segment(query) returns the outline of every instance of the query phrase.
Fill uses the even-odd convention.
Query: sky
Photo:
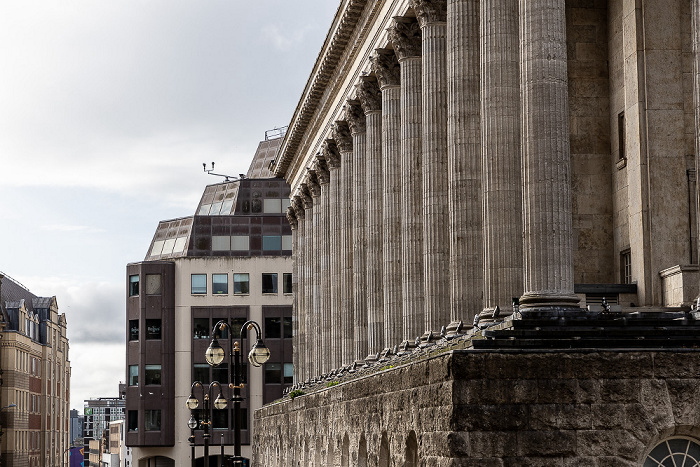
[[[220,180],[203,172],[202,163],[216,162],[216,172],[234,175],[246,172],[259,141],[263,139],[266,130],[288,125],[338,6],[339,0],[118,0],[9,0],[0,2],[0,270],[39,296],[56,296],[60,312],[66,314],[72,371],[70,407],[82,411],[84,398],[118,396],[118,383],[125,380],[125,270],[127,263],[143,260],[159,221],[193,214],[205,186]]]

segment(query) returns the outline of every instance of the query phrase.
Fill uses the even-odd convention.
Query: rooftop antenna
[[[281,126],[283,127],[279,127],[269,130],[265,131],[265,141],[278,138],[285,136],[286,132],[287,132],[288,126]]]
[[[205,172],[210,175],[224,177],[225,181],[225,182],[238,181],[245,178],[245,174],[239,174],[239,177],[228,175],[215,173],[213,172],[215,164],[213,161],[211,164],[211,169],[207,169],[207,164],[203,163],[204,172]]]

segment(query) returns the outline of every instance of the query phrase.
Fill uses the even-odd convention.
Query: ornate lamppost
[[[213,388],[217,387],[219,392],[214,402],[213,407],[220,410],[226,408],[227,404],[226,398],[222,397],[221,386],[218,381],[211,382],[208,386],[208,390],[205,390],[205,386],[199,381],[195,381],[191,387],[191,393],[186,402],[186,406],[192,411],[198,408],[199,404],[199,400],[194,395],[195,388],[200,388],[202,392],[202,396],[204,404],[202,420],[198,423],[204,431],[203,437],[204,439],[204,463],[205,467],[209,467],[209,453],[210,431],[212,422],[212,406],[210,402]],[[193,431],[197,426],[197,422],[192,412],[188,425]]]
[[[243,399],[239,391],[244,387],[241,373],[243,366],[241,359],[241,347],[238,341],[233,342],[233,332],[227,321],[221,320],[215,324],[212,333],[212,340],[205,354],[206,360],[211,366],[218,366],[224,361],[225,351],[218,342],[217,336],[226,329],[228,330],[230,366],[229,377],[229,387],[233,389],[233,395],[230,400],[234,407],[234,455],[231,459],[234,466],[242,466],[249,460],[241,456],[241,403]],[[260,367],[270,358],[270,352],[261,339],[261,328],[255,321],[249,320],[242,325],[240,332],[241,340],[245,330],[255,330],[256,336],[256,341],[248,355],[248,359],[253,366]]]

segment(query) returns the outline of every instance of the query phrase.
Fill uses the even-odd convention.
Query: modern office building
[[[1,312],[0,368],[2,372],[2,386],[0,390],[0,425],[2,429],[0,460],[3,466],[52,466],[64,464],[67,460],[67,450],[69,446],[69,426],[70,375],[69,346],[66,334],[66,319],[64,314],[58,312],[58,303],[56,297],[38,297],[18,282],[7,276],[0,274],[0,304]]]
[[[261,141],[247,176],[230,177],[223,182],[207,186],[193,216],[159,222],[144,261],[127,265],[127,335],[126,444],[131,448],[134,466],[167,466],[190,459],[191,449],[188,439],[191,434],[187,424],[191,414],[185,405],[194,381],[200,381],[207,387],[212,380],[224,383],[224,396],[230,399],[228,357],[220,367],[212,368],[204,360],[213,326],[222,319],[233,329],[232,337],[238,341],[241,326],[248,320],[254,320],[262,326],[263,339],[273,355],[263,369],[246,368],[242,423],[243,454],[249,457],[252,426],[252,410],[281,396],[292,383],[292,292],[291,230],[285,216],[289,200],[289,185],[282,179],[272,177],[269,168],[280,142],[280,138]],[[219,453],[222,443],[226,454],[233,454],[233,409],[229,407],[214,412],[210,454]],[[203,464],[203,430],[197,429],[195,435],[197,463]],[[242,342],[243,349],[250,347],[254,335],[249,332]],[[227,330],[219,339],[228,354],[229,344]],[[193,394],[201,400],[203,394],[196,390]],[[201,420],[201,407],[194,415]],[[214,389],[212,399],[218,395],[218,389]]]
[[[85,466],[97,466],[101,462],[103,445],[102,440],[106,435],[104,433],[109,433],[110,423],[125,419],[125,398],[121,395],[118,397],[101,397],[84,401],[84,423],[83,427],[84,439],[84,444]],[[120,394],[124,385],[120,384]],[[94,451],[98,448],[98,452]],[[93,463],[97,460],[97,464]]]
[[[84,416],[75,409],[71,409],[70,412],[69,438],[71,446],[75,446],[76,439],[83,439],[83,432]]]

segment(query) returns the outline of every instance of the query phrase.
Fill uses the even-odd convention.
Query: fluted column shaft
[[[572,233],[570,180],[570,162],[567,75],[565,0],[520,0],[521,75],[523,172],[524,266],[524,294],[520,302],[525,308],[551,305],[574,306],[578,301],[573,292],[573,271],[571,237]]]
[[[299,254],[297,258],[298,265],[297,270],[299,275],[298,284],[298,309],[296,314],[298,323],[298,340],[297,359],[295,362],[296,372],[300,381],[303,381],[308,378],[307,369],[308,362],[306,352],[308,336],[306,332],[306,308],[307,304],[306,295],[306,260],[307,256],[306,241],[306,228],[305,209],[301,206],[302,215],[298,217],[298,238],[297,242]]]
[[[422,187],[422,67],[420,30],[416,22],[396,22],[389,33],[400,64],[401,108],[400,150],[401,154],[401,233],[402,251],[403,339],[412,341],[424,331],[424,321],[423,219]]]
[[[299,323],[300,297],[298,285],[300,257],[301,251],[299,242],[300,238],[299,231],[299,219],[293,206],[294,201],[293,198],[287,211],[287,216],[292,232],[292,288],[293,300],[292,323],[293,356],[294,374],[294,383],[300,382],[299,365],[300,332]]]
[[[422,92],[422,168],[424,251],[425,297],[425,315],[424,330],[439,330],[441,326],[448,324],[450,316],[449,257],[450,246],[449,223],[448,191],[447,122],[447,82],[446,5],[444,0],[414,0],[413,4],[421,27],[422,39],[422,87],[427,92]]]
[[[313,316],[313,259],[314,255],[313,228],[313,201],[309,190],[306,186],[303,194],[305,235],[304,242],[304,270],[302,286],[303,290],[304,304],[303,315],[305,342],[303,347],[304,375],[304,380],[308,379],[312,376],[312,361],[314,337],[313,336],[313,327],[310,322]]]
[[[383,274],[384,278],[383,297],[384,345],[390,347],[401,342],[403,322],[402,316],[401,257],[402,253],[401,230],[401,208],[402,204],[401,191],[401,149],[400,145],[401,131],[401,103],[400,70],[397,58],[393,50],[379,51],[372,60],[380,84],[381,94],[382,135],[383,211]]]
[[[321,287],[321,265],[322,231],[321,227],[323,206],[322,208],[321,189],[316,180],[312,186],[313,209],[312,222],[312,244],[313,252],[311,278],[312,276],[312,301],[311,314],[308,324],[308,332],[313,342],[309,360],[311,371],[311,376],[319,375],[321,373],[322,359],[321,355],[322,351],[322,321],[321,316],[322,312]]]
[[[320,364],[319,374],[328,373],[331,369],[331,348],[333,344],[330,339],[331,325],[331,315],[330,300],[331,286],[330,263],[330,246],[329,225],[330,207],[329,202],[330,176],[324,159],[319,159],[315,166],[321,190],[319,208],[319,240],[318,244],[319,262],[319,289],[317,297],[319,302],[319,313],[317,317],[319,321],[319,344],[316,357]]]
[[[481,194],[480,96],[479,73],[480,54],[479,45],[479,0],[449,0],[447,6],[447,42],[448,122],[447,126],[449,223],[450,243],[449,266],[450,276],[450,320],[471,322],[475,314],[480,312],[483,305],[482,287],[483,281],[483,225]]]
[[[340,161],[340,157],[337,146],[334,140],[327,140],[324,144],[323,154],[328,164],[330,181],[327,208],[329,239],[329,249],[330,311],[330,368],[334,369],[342,366],[342,322],[341,318],[342,308],[342,291],[341,264],[342,246],[341,242],[342,232],[342,214],[345,210],[341,204]]]
[[[483,194],[485,268],[484,287],[484,308],[489,310],[498,306],[503,310],[511,307],[513,298],[522,296],[523,278],[522,206],[520,134],[519,35],[518,0],[481,0],[481,49],[483,58],[481,71]]]

